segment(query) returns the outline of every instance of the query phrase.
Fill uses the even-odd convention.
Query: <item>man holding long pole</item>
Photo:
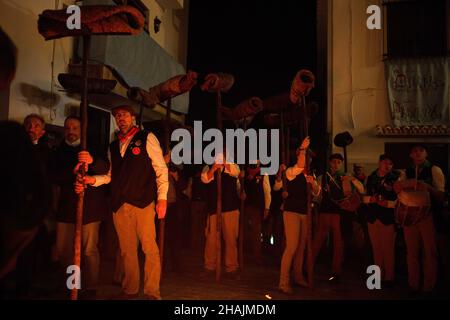
[[[205,166],[201,176],[202,182],[208,185],[207,210],[209,214],[206,231],[205,260],[205,269],[211,273],[218,268],[220,261],[216,245],[222,238],[216,239],[222,235],[225,242],[225,271],[228,276],[233,277],[237,277],[239,268],[238,257],[238,249],[237,244],[239,228],[239,176],[240,170],[238,165],[230,163],[226,163],[224,155],[222,153],[211,167]],[[215,182],[219,171],[221,174],[221,194],[218,193]],[[217,212],[217,200],[220,196],[222,200],[220,213]],[[216,228],[219,222],[221,223],[223,232],[219,235]]]
[[[138,296],[140,283],[139,276],[140,275],[137,250],[139,241],[145,254],[145,266],[144,293],[147,299],[152,300],[161,299],[159,287],[161,268],[158,246],[156,242],[155,219],[155,207],[159,219],[164,218],[167,208],[168,170],[163,157],[163,152],[157,139],[153,134],[141,130],[134,125],[135,119],[134,109],[127,105],[114,108],[112,112],[119,130],[117,139],[110,144],[111,171],[106,175],[100,176],[85,176],[85,183],[94,186],[99,186],[111,182],[111,193],[114,223],[117,231],[124,265],[125,276],[122,283],[123,293],[117,298],[122,299],[130,299]]]

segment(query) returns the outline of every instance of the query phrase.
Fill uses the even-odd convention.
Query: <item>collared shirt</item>
[[[167,200],[167,195],[169,187],[168,174],[168,169],[163,156],[159,141],[153,133],[149,133],[147,137],[146,149],[156,174],[157,190],[158,200]],[[111,168],[107,175],[98,175],[93,177],[97,180],[93,185],[95,187],[110,183],[111,179]],[[119,142],[121,156],[124,157],[126,151],[133,137],[134,136],[130,136],[123,142]],[[111,155],[109,150],[108,152],[108,157],[111,162]]]
[[[66,144],[73,147],[77,147],[80,146],[81,142],[81,140],[79,139],[75,140],[74,142],[70,142],[67,140],[65,140]]]

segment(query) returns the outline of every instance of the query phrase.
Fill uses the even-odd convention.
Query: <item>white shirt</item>
[[[80,146],[81,142],[81,140],[79,139],[75,140],[74,142],[70,142],[67,140],[65,140],[66,144],[73,147],[77,147]]]
[[[291,167],[289,167],[285,172],[286,178],[289,182],[290,181],[294,180],[299,174],[303,173],[304,169],[304,168],[295,165]],[[316,180],[312,188],[312,190],[313,196],[317,196],[320,192],[320,188]],[[275,180],[274,187],[274,191],[279,191],[282,187],[283,184],[282,181]]]
[[[157,192],[157,196],[158,200],[167,200],[167,194],[169,186],[168,177],[168,169],[164,159],[161,147],[159,142],[155,135],[150,132],[147,137],[146,149],[156,174]],[[93,185],[95,187],[110,183],[111,179],[111,166],[109,172],[105,175],[97,175],[93,177],[97,180]],[[120,142],[120,153],[123,158],[128,147],[133,137],[134,136],[129,136],[124,142]],[[111,162],[111,155],[109,150],[108,152],[108,157]]]
[[[238,165],[237,164],[227,163],[228,164],[222,171],[234,178],[236,178],[237,183],[236,181],[237,191],[239,195],[240,193],[240,183],[238,178],[240,173],[240,169]],[[201,181],[206,184],[208,184],[212,182],[215,178],[214,174],[210,179],[208,176],[208,172],[210,168],[207,164],[203,169],[201,176]]]

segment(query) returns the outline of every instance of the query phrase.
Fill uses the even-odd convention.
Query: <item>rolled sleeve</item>
[[[286,178],[290,181],[294,180],[296,177],[304,171],[304,168],[301,168],[296,165],[294,165],[294,166],[287,169],[286,172]]]
[[[152,162],[152,165],[156,173],[157,193],[158,200],[167,200],[167,195],[169,186],[168,175],[168,169],[164,159],[162,150],[159,142],[155,135],[149,132],[147,139],[147,143],[146,148],[147,148],[147,152]]]

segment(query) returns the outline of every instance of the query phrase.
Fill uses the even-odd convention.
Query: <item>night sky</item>
[[[223,98],[223,105],[233,107],[247,98],[254,96],[263,98],[289,91],[292,80],[298,70],[305,68],[316,71],[316,5],[314,0],[297,1],[277,0],[262,1],[250,0],[228,0],[210,1],[190,0],[190,17],[188,47],[188,69],[199,72],[201,80],[207,73],[224,72],[233,74],[236,80],[233,88]],[[214,126],[215,98],[213,94],[201,92],[197,85],[191,94],[188,123],[194,120],[203,120],[205,127]],[[310,97],[314,97],[313,91]]]

